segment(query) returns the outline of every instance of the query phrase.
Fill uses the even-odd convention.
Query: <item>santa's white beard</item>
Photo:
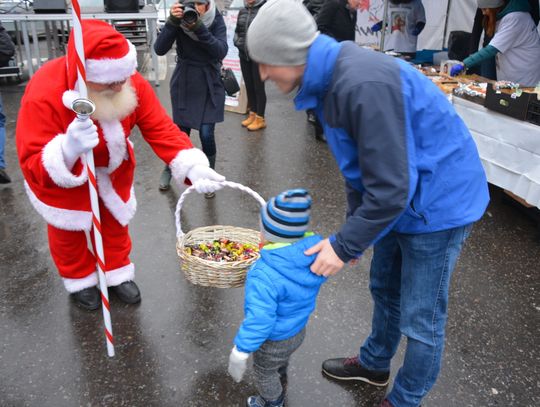
[[[96,107],[96,109],[92,116],[92,118],[102,121],[122,120],[134,111],[138,103],[136,92],[131,86],[129,79],[118,93],[109,89],[99,92],[88,89],[88,93],[89,99],[93,101]]]

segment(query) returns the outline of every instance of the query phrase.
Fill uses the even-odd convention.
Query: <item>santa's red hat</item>
[[[136,50],[133,44],[106,22],[98,20],[82,20],[83,41],[86,64],[86,80],[97,83],[105,84],[124,81],[136,72],[137,64],[137,57]],[[68,85],[70,89],[76,89],[77,76],[76,63],[76,52],[74,34],[72,29],[68,42],[67,63]]]

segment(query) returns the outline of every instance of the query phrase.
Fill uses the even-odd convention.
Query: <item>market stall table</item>
[[[483,106],[458,97],[454,96],[452,102],[456,110],[469,129],[477,145],[482,162],[489,182],[513,193],[535,207],[540,208],[540,126],[512,118],[487,109]]]

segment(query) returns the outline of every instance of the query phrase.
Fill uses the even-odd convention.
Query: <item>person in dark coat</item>
[[[264,117],[265,113],[266,101],[265,85],[260,78],[258,64],[250,59],[246,47],[246,34],[249,26],[257,14],[261,6],[265,4],[266,0],[244,0],[245,7],[239,11],[233,43],[239,49],[239,56],[242,74],[246,87],[248,100],[249,112],[247,119],[243,120],[241,124],[249,130],[253,131],[262,129],[266,127],[266,123]]]
[[[155,54],[165,55],[176,42],[177,63],[171,79],[170,88],[174,122],[189,135],[192,129],[198,129],[203,151],[209,159],[211,168],[214,168],[216,159],[215,124],[224,120],[225,91],[221,78],[221,63],[228,50],[225,24],[222,15],[217,11],[214,0],[198,0],[194,2],[174,3],[170,15],[154,45]],[[170,170],[167,166],[161,175],[159,189],[166,190],[170,187]],[[197,10],[200,17],[193,22],[183,17],[186,6]],[[214,193],[204,194],[208,198],[212,198]]]
[[[325,0],[303,0],[303,4],[308,10],[312,15],[315,19],[322,7],[325,2]]]
[[[339,42],[348,40],[355,41],[355,34],[357,19],[357,10],[361,0],[325,0],[317,14],[313,14],[308,7],[308,11],[315,17],[318,29],[322,33],[334,38]],[[324,131],[313,110],[309,109],[307,112],[309,122],[313,123],[315,130],[315,136],[317,140],[325,141]]]
[[[355,33],[357,18],[357,11],[360,1],[358,0],[327,0],[323,5],[316,17],[316,21],[318,29],[321,33],[325,34],[335,39],[339,42],[348,40],[353,41],[355,40]]]

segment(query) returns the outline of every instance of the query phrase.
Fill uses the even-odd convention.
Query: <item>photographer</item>
[[[171,8],[169,17],[154,45],[155,52],[159,55],[165,55],[176,41],[177,63],[171,79],[170,87],[173,117],[174,122],[189,135],[192,128],[198,130],[203,151],[209,159],[211,168],[215,168],[216,148],[214,132],[215,124],[224,120],[224,110],[225,92],[221,78],[221,62],[228,50],[226,35],[226,27],[222,16],[217,10],[213,0],[198,0],[194,2],[175,3]],[[170,170],[167,166],[161,176],[159,190],[169,190],[171,175]],[[209,193],[204,196],[211,199],[215,194]]]

